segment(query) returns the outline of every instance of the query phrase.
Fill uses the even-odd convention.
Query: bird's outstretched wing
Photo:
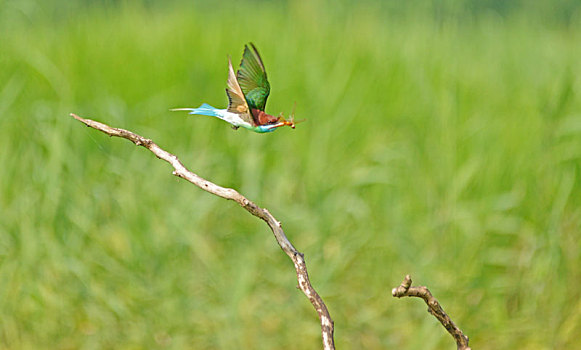
[[[243,92],[239,84],[233,69],[232,64],[229,58],[229,70],[228,81],[227,83],[228,87],[226,90],[228,97],[229,101],[228,112],[239,114],[242,119],[247,122],[253,126],[257,126],[252,116]]]
[[[243,57],[238,71],[236,77],[249,107],[252,109],[265,110],[266,102],[270,92],[270,87],[265,70],[264,65],[256,48],[251,42],[250,45],[250,49],[247,44],[245,47]]]

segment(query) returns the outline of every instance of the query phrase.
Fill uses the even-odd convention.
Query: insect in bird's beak
[[[307,120],[306,119],[298,120],[300,121],[295,121],[294,116],[295,116],[296,102],[295,102],[291,113],[288,120],[285,119],[283,114],[282,111],[279,115],[280,120],[278,124],[281,124],[278,126],[289,126],[294,129],[295,129],[297,123],[303,122]]]

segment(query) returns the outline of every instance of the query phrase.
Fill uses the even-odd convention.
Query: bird
[[[235,75],[230,57],[228,60],[228,66],[229,70],[226,91],[229,102],[227,109],[217,109],[206,103],[197,108],[175,108],[170,111],[188,111],[193,115],[202,115],[216,117],[230,123],[235,130],[241,127],[259,133],[265,133],[272,132],[283,126],[289,126],[294,129],[297,122],[294,121],[294,108],[288,121],[284,117],[282,112],[276,117],[265,112],[265,105],[270,92],[270,87],[264,65],[258,51],[252,42],[245,46],[239,69]]]

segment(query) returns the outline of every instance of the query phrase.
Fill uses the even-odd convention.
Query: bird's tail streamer
[[[195,108],[181,108],[171,109],[171,111],[187,111],[191,112],[189,114],[205,115],[208,116],[219,117],[221,116],[217,113],[217,109],[205,103],[200,106],[201,107]]]

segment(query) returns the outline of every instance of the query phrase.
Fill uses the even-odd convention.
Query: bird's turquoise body
[[[294,129],[295,125],[292,114],[290,121],[285,120],[281,113],[277,118],[264,112],[266,101],[270,92],[270,87],[262,61],[255,46],[251,43],[249,49],[246,45],[240,67],[236,75],[229,59],[229,67],[228,86],[226,90],[229,101],[228,109],[217,109],[205,103],[197,108],[182,108],[172,109],[172,111],[188,111],[192,114],[216,117],[230,123],[236,129],[240,127],[259,133],[266,133],[271,132],[282,126],[290,126]]]
[[[262,125],[254,126],[247,122],[242,119],[238,114],[229,112],[227,109],[218,109],[211,106],[209,104],[203,103],[200,107],[196,108],[187,108],[173,109],[178,110],[190,111],[189,115],[190,114],[195,115],[203,115],[207,116],[216,117],[225,121],[231,124],[235,127],[242,127],[254,131],[258,133],[265,133],[274,131],[279,126],[271,125]]]

